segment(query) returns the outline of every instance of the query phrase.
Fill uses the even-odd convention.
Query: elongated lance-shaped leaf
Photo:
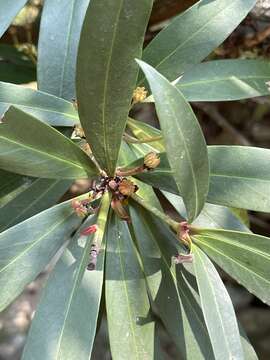
[[[208,191],[209,181],[209,168],[207,148],[200,126],[191,108],[179,90],[153,68],[142,61],[138,61],[147,78],[153,93],[155,99],[157,111],[165,143],[168,158],[176,184],[183,198],[187,211],[189,221],[191,222],[198,216],[204,205]]]
[[[207,196],[207,202],[219,205],[266,212],[270,212],[270,170],[268,165],[270,161],[270,150],[261,148],[238,146],[208,146],[208,153],[210,164],[210,179],[209,192]],[[160,154],[161,164],[152,172],[146,172],[136,176],[141,180],[155,187],[175,194],[179,194],[179,190],[176,184],[167,158],[165,153]],[[140,158],[127,166],[128,168],[143,163],[143,158]],[[146,151],[141,151],[140,155],[144,155]],[[134,143],[130,145],[134,148]],[[143,150],[142,145],[139,149]]]
[[[209,338],[201,311],[192,291],[192,287],[181,277],[176,274],[175,267],[171,262],[171,258],[176,255],[178,251],[175,246],[177,240],[168,227],[155,218],[143,208],[133,202],[130,205],[130,211],[134,232],[142,261],[150,294],[155,304],[159,315],[170,335],[185,359],[214,359]],[[138,181],[139,191],[139,195],[152,205],[160,209],[159,201],[150,187]]]
[[[41,300],[35,315],[24,351],[22,360],[32,360],[36,359],[45,360],[52,358],[56,360],[71,360],[75,359],[86,360],[90,359],[93,344],[95,336],[103,283],[103,274],[105,251],[105,241],[102,242],[106,225],[107,215],[110,203],[108,194],[106,194],[102,200],[101,207],[97,217],[93,216],[85,222],[60,259],[49,279],[43,292]],[[97,261],[96,270],[87,272],[86,267],[89,261],[89,253],[92,242],[101,244]],[[97,224],[97,230],[95,234],[88,236],[80,235],[81,229],[95,223]]]
[[[0,37],[2,36],[17,14],[21,9],[26,4],[27,0],[18,0],[14,1],[10,0],[1,0],[0,3],[1,12],[0,13]]]
[[[176,269],[171,265],[171,257],[173,250],[166,240],[168,236],[165,231],[160,228],[164,227],[142,209],[137,209],[132,206],[131,212],[132,220],[148,284],[150,293],[154,300],[159,315],[173,340],[180,349],[187,359],[214,359],[211,349],[211,345],[203,317],[195,279],[191,276],[190,272],[192,264],[178,265]],[[246,359],[253,360],[258,360],[254,350],[245,335],[241,330],[241,340]],[[173,279],[176,285],[172,284]],[[173,289],[176,286],[177,292]]]
[[[176,344],[187,357],[193,359],[201,358],[201,353],[206,353],[209,359],[214,355],[210,352],[211,346],[209,338],[206,334],[205,326],[199,300],[198,290],[196,287],[196,280],[191,278],[185,270],[180,267],[175,270],[171,263],[171,256],[176,254],[177,250],[171,245],[175,243],[175,237],[172,238],[170,231],[161,223],[157,221],[143,209],[132,203],[130,211],[132,223],[144,268],[148,285],[151,295],[155,302],[160,316],[166,327]],[[153,191],[145,184],[138,182],[139,190],[139,194],[151,204],[157,208],[161,209],[158,201]],[[241,340],[246,359],[253,360],[257,360],[257,356],[241,328]],[[125,148],[126,161],[131,161],[134,156]],[[187,340],[185,344],[182,331],[184,331]],[[171,284],[173,279],[176,285]],[[180,300],[176,301],[178,295]],[[191,270],[189,265],[188,272]],[[167,274],[170,270],[171,274]],[[172,313],[168,310],[172,309]],[[196,339],[195,343],[192,339]]]
[[[210,187],[208,197],[209,202],[246,209],[269,212],[270,210],[270,150],[261,148],[237,146],[210,146],[208,149],[209,153],[210,165],[211,170]]]
[[[39,91],[13,84],[0,82],[0,115],[3,115],[11,105],[13,105],[28,113],[33,115],[42,121],[53,126],[74,126],[74,124],[79,123],[78,115],[72,103],[69,102],[55,96]]]
[[[25,175],[49,178],[82,178],[93,176],[97,174],[97,169],[88,156],[76,145],[70,140],[56,130],[22,111],[12,106],[6,113],[3,121],[0,125],[0,137],[1,141],[0,146],[1,151],[0,156],[0,168]]]
[[[152,6],[152,0],[143,0],[135,2],[131,0],[115,0],[110,2],[102,0],[91,0],[86,16],[81,36],[78,56],[77,71],[77,93],[80,119],[89,143],[92,148],[94,156],[102,168],[110,175],[114,174],[122,137],[130,107],[132,95],[136,82],[138,67],[133,58],[141,56],[144,35]]]
[[[201,227],[224,229],[248,232],[250,231],[247,226],[236,217],[227,207],[210,204],[206,203],[201,213],[198,217],[192,224],[196,226]],[[182,217],[186,218],[186,213],[184,204],[182,198],[179,196],[168,192],[162,191],[163,194],[176,210]]]
[[[106,293],[106,307],[108,323],[110,344],[113,359],[127,359],[131,353],[134,359],[154,359],[159,358],[154,356],[156,349],[154,322],[151,316],[151,312],[144,275],[140,267],[136,254],[136,252],[127,224],[123,222],[112,212],[107,232],[106,274],[106,283],[105,287]]]
[[[80,220],[74,213],[69,201],[46,210],[23,222],[5,231],[0,234],[0,285],[1,289],[0,308],[1,312],[15,297],[19,295],[26,285],[35,279],[69,237],[74,230],[79,224]]]
[[[237,321],[232,303],[228,293],[217,271],[214,266],[208,258],[200,249],[193,245],[194,267],[195,273],[200,295],[200,298],[205,320],[210,337],[216,359],[224,360],[231,359],[235,359],[244,360],[244,358]]]
[[[28,186],[25,186],[23,190],[18,193],[18,195],[13,198],[0,208],[0,231],[3,231],[12,226],[46,209],[55,204],[58,199],[67,191],[71,184],[70,180],[37,179],[36,179],[31,183],[30,181]]]
[[[39,89],[70,101],[75,97],[75,72],[78,47],[79,40],[82,26],[89,0],[46,0],[43,8],[38,48],[38,85]]]
[[[150,44],[145,49],[143,55],[143,60],[150,64],[171,81],[176,79],[185,71],[193,65],[199,63],[213,51],[216,47],[220,45],[245,17],[255,4],[257,0],[217,0],[213,1],[205,0],[201,0],[196,4],[185,12],[174,19],[164,30],[160,32]],[[144,79],[142,74],[139,84],[143,84]]]
[[[270,239],[259,235],[235,231],[206,229],[196,229],[196,233],[193,237],[195,243],[204,251],[222,268],[230,275],[243,285],[252,293],[270,306],[270,276],[269,272],[270,260]]]
[[[236,100],[266,95],[269,95],[269,87],[266,83],[270,78],[270,66],[269,62],[258,60],[218,60],[202,63],[194,66],[182,76],[176,85],[182,92],[185,97],[188,101],[223,101]]]

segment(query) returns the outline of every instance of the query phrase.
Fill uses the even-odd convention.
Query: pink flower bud
[[[83,235],[87,235],[92,234],[96,232],[98,228],[96,224],[92,225],[84,229],[81,233]]]

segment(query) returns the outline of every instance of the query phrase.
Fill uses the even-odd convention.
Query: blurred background
[[[246,101],[211,103],[193,103],[192,105],[198,117],[207,140],[208,144],[227,144],[250,145],[260,147],[270,148],[270,97],[261,97]],[[0,41],[0,81],[13,83],[28,87],[36,88],[36,75],[37,45],[40,17],[42,9],[42,0],[31,0],[18,15]],[[239,58],[246,59],[270,59],[270,0],[258,0],[255,8],[223,44],[210,55],[209,59]],[[0,315],[0,360],[15,360],[20,359],[26,336],[43,286],[49,273],[55,263],[55,259],[34,282],[28,285],[23,294]],[[260,360],[270,360],[270,309],[225,274],[221,274],[232,298],[238,317],[254,346]],[[195,0],[156,0],[154,6],[145,39],[145,45],[177,15],[196,2]],[[238,216],[244,216],[253,231],[259,234],[270,236],[270,214],[251,212],[247,216],[245,212],[238,212]],[[111,359],[110,355],[105,317],[102,322],[96,339],[94,353],[91,359]],[[143,111],[138,107],[133,116],[158,127],[154,107],[150,104],[145,106]],[[176,349],[160,326],[160,334],[167,359],[180,359]]]

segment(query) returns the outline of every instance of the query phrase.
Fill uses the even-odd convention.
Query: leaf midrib
[[[0,101],[0,104],[8,106],[14,106],[21,107],[27,110],[27,109],[37,111],[35,110],[39,110],[43,112],[47,112],[57,114],[62,115],[69,118],[78,120],[79,122],[79,117],[75,115],[73,115],[69,113],[63,112],[48,108],[46,108],[39,106],[34,106],[26,105],[16,102],[6,102]]]
[[[67,305],[64,317],[63,325],[62,327],[57,346],[57,350],[56,352],[55,359],[58,359],[58,357],[61,351],[61,346],[64,333],[66,324],[70,311],[75,292],[81,284],[80,279],[81,281],[80,276],[85,270],[85,261],[86,259],[89,255],[89,248],[91,244],[89,237],[88,237],[87,241],[88,241],[83,251],[83,255],[82,256],[81,261],[77,270],[73,285],[71,291],[69,299]]]
[[[75,0],[73,0],[71,11],[68,24],[68,27],[66,31],[67,34],[66,43],[64,55],[64,61],[61,72],[60,79],[60,97],[64,96],[63,95],[64,90],[63,89],[64,85],[63,81],[66,70],[67,57],[69,49],[69,44],[71,36],[71,29],[73,17],[75,9]]]
[[[229,261],[234,263],[238,266],[249,272],[256,278],[256,277],[261,279],[264,283],[265,282],[270,285],[270,281],[265,278],[259,274],[253,271],[249,268],[247,267],[243,264],[237,261],[233,258],[232,258],[209,245],[210,244],[203,242],[201,239],[196,241],[200,242],[213,251],[220,255],[221,257],[229,259]],[[241,283],[242,281],[241,279],[241,281],[239,280]]]
[[[180,301],[181,297],[179,293],[179,290],[181,290],[181,294],[185,297],[187,303],[192,313],[194,313],[205,334],[207,334],[207,331],[204,325],[199,317],[197,313],[192,306],[187,296],[184,291],[182,291],[181,287],[177,287],[177,279],[174,273],[171,269],[169,265],[160,248],[160,247],[152,233],[152,231],[148,223],[145,218],[146,217],[141,216],[141,220],[144,224],[145,226],[148,230],[148,234],[150,235],[154,242],[157,246],[159,250],[161,259],[162,259],[165,266],[171,275],[171,276],[173,280],[175,289],[179,300],[179,304],[182,302]]]
[[[222,242],[231,246],[233,246],[240,249],[244,249],[254,254],[255,252],[263,257],[268,260],[270,260],[270,255],[268,255],[264,252],[255,248],[253,248],[245,244],[240,244],[236,242],[232,242],[225,240],[225,239],[209,235],[206,234],[206,236],[200,235],[200,237],[199,237],[195,235],[194,238],[197,239],[201,239],[199,240],[200,242],[202,238],[206,238],[205,237],[214,241],[217,241]],[[270,242],[269,240],[269,244],[270,246]]]
[[[208,277],[208,273],[205,268],[204,265],[204,264],[198,251],[196,251],[197,255],[198,256],[201,263],[201,265],[204,269],[207,276],[203,278],[205,278],[205,279],[208,283],[213,296],[212,297],[214,302],[216,306],[217,312],[220,322],[222,330],[224,336],[223,337],[226,344],[228,354],[230,354],[231,353],[230,348],[230,346],[227,339],[226,332],[225,327],[224,329],[223,321],[218,304],[213,286],[211,282]],[[205,303],[203,304],[201,300],[202,308],[204,308]],[[206,326],[208,322],[206,320]],[[215,352],[214,348],[213,346],[213,351]],[[230,357],[233,359],[233,356]],[[205,320],[208,318],[206,317],[204,318],[206,318]]]
[[[184,78],[179,81],[176,85],[177,86],[181,87],[179,88],[184,88],[195,85],[212,83],[224,81],[229,81],[236,77],[236,78],[240,80],[253,79],[268,79],[269,77],[269,75],[261,76],[244,76],[230,75],[232,76],[222,78],[218,78],[209,80],[206,79],[194,81],[188,81],[184,82],[185,81]],[[181,81],[181,80],[183,80],[183,84]]]
[[[181,44],[174,49],[171,53],[164,58],[163,58],[161,62],[156,65],[155,68],[158,69],[166,60],[172,56],[180,49],[188,43],[209,25],[213,20],[213,18],[220,16],[223,12],[227,10],[232,6],[233,6],[236,1],[239,1],[237,0],[236,0],[229,5],[230,6],[225,5],[225,7],[221,10],[218,11],[218,13],[216,13],[202,26],[189,37]]]
[[[126,298],[127,305],[129,317],[129,322],[131,331],[133,335],[134,336],[132,336],[135,348],[136,354],[136,358],[139,360],[140,360],[139,353],[137,345],[136,337],[132,319],[132,311],[130,307],[129,297],[128,292],[125,275],[125,269],[123,264],[122,253],[122,249],[120,239],[118,235],[117,237],[117,242],[119,251],[118,254],[120,262],[121,272],[122,278],[122,282]],[[117,230],[118,234],[122,234],[121,233],[119,229],[117,225]]]
[[[10,225],[11,224],[15,222],[16,224],[16,220],[22,216],[23,214],[28,213],[26,212],[37,203],[58,183],[59,183],[59,180],[55,180],[45,191],[45,192],[40,193],[28,206],[24,207],[23,211],[22,211],[14,218],[2,228],[1,227],[1,231],[3,231],[9,227]],[[25,190],[30,190],[31,186],[36,185],[36,183],[40,181],[40,179],[38,179],[29,186],[30,187]]]
[[[102,124],[104,136],[103,137],[103,142],[106,158],[107,166],[107,170],[111,170],[111,158],[109,150],[108,136],[106,123],[105,112],[107,105],[107,95],[108,83],[111,66],[112,57],[113,53],[116,36],[118,29],[120,16],[122,11],[123,3],[124,5],[124,0],[121,0],[118,12],[116,18],[116,26],[114,27],[112,39],[111,44],[109,51],[108,61],[107,64],[105,73],[104,86],[103,99],[102,104],[103,102],[102,111]]]
[[[58,222],[46,232],[39,238],[35,241],[17,256],[13,257],[9,263],[1,269],[0,270],[0,275],[8,268],[14,263],[22,257],[29,251],[37,245],[46,237],[51,233],[59,226],[63,223],[66,222],[67,219],[73,215],[73,211],[71,211],[71,212]]]
[[[25,143],[18,142],[14,140],[12,140],[6,137],[4,137],[0,135],[0,139],[3,139],[4,141],[12,143],[18,146],[18,147],[22,147],[27,149],[31,151],[32,152],[36,152],[53,159],[56,159],[56,161],[62,162],[78,168],[82,170],[86,171],[83,166],[82,166],[77,163],[76,163],[69,161],[68,160],[58,156],[56,156],[48,152],[45,152],[41,150],[35,148],[25,144]]]
[[[196,196],[194,197],[195,201],[195,210],[192,217],[197,215],[198,211],[199,204],[198,203],[198,189],[194,170],[193,165],[189,151],[186,144],[185,137],[179,124],[177,120],[178,119],[176,114],[173,108],[174,107],[170,105],[169,107],[173,116],[175,120],[175,124],[179,132],[182,139],[182,143],[183,145],[188,158],[188,164],[191,171],[191,178],[193,183]],[[170,104],[170,98],[169,99],[167,95],[165,92],[164,96],[167,100],[168,101],[164,101]],[[175,88],[178,94],[182,97],[181,93]],[[175,171],[173,171],[174,176],[175,175]],[[188,213],[190,212],[188,209]]]

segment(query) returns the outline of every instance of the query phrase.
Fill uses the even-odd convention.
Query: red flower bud
[[[92,225],[84,229],[81,233],[83,235],[88,235],[96,232],[98,228],[96,224],[95,224],[93,225]]]

